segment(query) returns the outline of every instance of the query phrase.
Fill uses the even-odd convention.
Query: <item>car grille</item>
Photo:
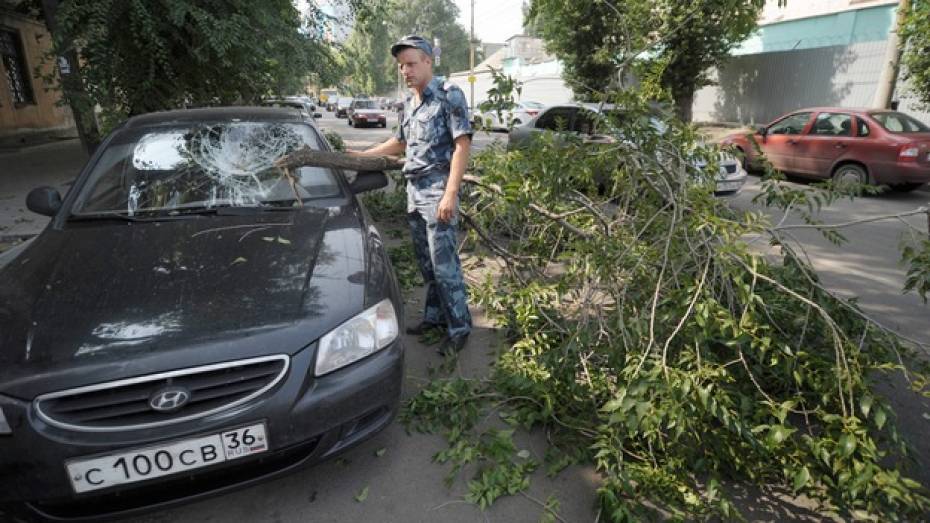
[[[177,423],[207,416],[237,406],[257,397],[274,387],[285,375],[289,366],[289,358],[285,355],[272,356],[217,364],[143,376],[42,395],[35,400],[35,409],[40,418],[51,425],[66,429],[98,432],[135,430]],[[170,412],[157,412],[149,402],[155,395],[169,387],[174,390],[186,390],[189,394],[189,400],[177,410]]]

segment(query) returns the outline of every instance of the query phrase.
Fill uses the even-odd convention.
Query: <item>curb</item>
[[[36,237],[40,233],[21,233],[19,234],[8,234],[4,235],[0,234],[0,243],[15,243],[27,240]]]

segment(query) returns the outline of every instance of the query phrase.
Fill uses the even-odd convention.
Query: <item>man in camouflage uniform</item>
[[[409,334],[420,334],[431,328],[445,325],[446,335],[438,348],[442,354],[456,353],[464,346],[471,329],[471,319],[456,242],[457,215],[459,190],[469,157],[472,132],[464,94],[457,86],[434,79],[432,75],[432,47],[424,38],[411,34],[396,43],[390,49],[410,90],[395,135],[380,145],[357,154],[365,156],[396,155],[406,152],[406,161],[403,170],[407,183],[407,216],[420,269],[427,284],[427,295],[423,319],[419,325],[406,329]]]

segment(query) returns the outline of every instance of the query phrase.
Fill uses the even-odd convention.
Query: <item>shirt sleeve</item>
[[[453,141],[459,137],[465,135],[471,137],[473,133],[466,101],[463,91],[457,86],[451,85],[447,92],[448,111],[447,114],[447,126],[451,133]]]
[[[406,110],[402,110],[398,119],[398,124],[394,132],[393,137],[397,140],[401,142],[406,142],[406,135],[404,129],[406,121]]]

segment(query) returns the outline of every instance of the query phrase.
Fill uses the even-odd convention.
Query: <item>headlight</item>
[[[0,408],[0,435],[9,435],[13,433],[10,426],[6,419],[2,408]]]
[[[399,333],[398,323],[394,306],[388,298],[345,322],[320,338],[315,367],[315,376],[321,376],[348,365],[382,349],[396,339]]]

